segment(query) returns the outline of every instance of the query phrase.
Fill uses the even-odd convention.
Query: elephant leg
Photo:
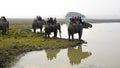
[[[68,39],[70,42],[70,34],[68,34]]]
[[[72,34],[72,39],[74,42],[74,34]]]
[[[57,37],[57,31],[54,32],[54,37]]]
[[[2,34],[5,35],[6,33],[6,29],[5,25],[2,29]]]
[[[40,32],[42,32],[42,28],[40,28]]]
[[[60,39],[61,37],[61,29],[59,29]]]
[[[79,40],[81,40],[81,33],[79,33]]]
[[[81,29],[79,33],[79,40],[81,40],[83,29]]]
[[[42,29],[41,27],[41,31],[42,33]]]
[[[33,29],[34,33],[36,33],[36,29],[34,27]]]
[[[48,38],[50,38],[50,34],[48,34]]]
[[[45,32],[45,38],[49,38],[50,36],[49,37],[50,34]]]
[[[61,39],[61,26],[59,24],[59,29],[58,27],[60,37]]]

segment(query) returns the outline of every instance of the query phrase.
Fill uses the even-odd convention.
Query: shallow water
[[[35,51],[29,52],[27,53],[16,62],[14,66],[10,67],[13,68],[120,68],[120,60],[119,62],[120,54],[120,41],[119,43],[120,37],[120,23],[103,23],[101,24],[93,24],[93,28],[88,29],[84,29],[82,39],[88,42],[87,44],[83,44],[80,46],[79,46],[72,48],[61,49],[49,50]],[[67,38],[67,31],[66,24],[62,25],[62,38]],[[77,34],[76,33],[75,38],[77,38]]]

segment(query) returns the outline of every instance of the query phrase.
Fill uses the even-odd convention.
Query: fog
[[[57,17],[61,18],[65,17],[65,15],[69,12],[79,12],[83,14],[89,18],[98,18],[103,17],[108,18],[106,17],[115,18],[120,18],[120,6],[119,8],[120,4],[120,0],[2,0],[0,6],[1,11],[0,12],[0,16],[4,16],[12,18],[33,18],[37,15],[39,15],[43,17]]]

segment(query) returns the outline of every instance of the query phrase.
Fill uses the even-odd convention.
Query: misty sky
[[[67,12],[79,12],[85,15],[86,16],[90,17],[99,16],[104,16],[102,15],[109,16],[118,16],[120,19],[120,0],[1,0],[0,9],[0,16],[3,16],[15,18],[15,17],[20,18],[33,18],[37,15],[41,15],[43,17],[63,17],[65,16]]]

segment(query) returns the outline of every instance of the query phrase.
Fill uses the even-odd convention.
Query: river
[[[119,62],[120,54],[120,23],[118,22],[116,22],[111,23],[93,23],[93,27],[89,29],[84,29],[83,32],[82,39],[89,43],[85,44],[84,44],[74,47],[63,49],[45,50],[40,51],[36,51],[28,52],[24,55],[17,61],[15,63],[11,68],[120,68],[120,60]],[[67,26],[68,25],[64,24],[62,26],[62,38],[68,38],[67,33]],[[76,33],[75,38],[77,38],[78,37]],[[59,35],[58,36],[59,38]]]

